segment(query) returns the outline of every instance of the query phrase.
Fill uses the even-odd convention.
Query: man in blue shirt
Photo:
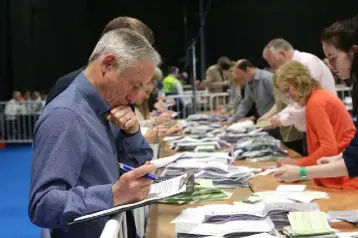
[[[147,173],[155,171],[155,165],[146,164],[132,171],[121,175],[116,165],[117,157],[126,163],[135,158],[139,164],[151,159],[152,151],[141,134],[139,123],[133,112],[127,105],[135,102],[139,90],[143,90],[152,77],[155,68],[160,62],[160,57],[147,40],[142,36],[132,30],[120,29],[111,31],[102,36],[90,57],[88,66],[67,89],[47,105],[35,127],[33,146],[33,158],[30,193],[29,214],[31,221],[38,226],[52,229],[54,237],[99,237],[108,217],[94,220],[67,227],[66,224],[77,217],[97,211],[141,200],[145,198],[149,192],[151,181],[142,177]]]

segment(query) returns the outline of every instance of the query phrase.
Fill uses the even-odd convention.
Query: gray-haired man
[[[66,229],[66,224],[74,218],[85,214],[144,199],[149,192],[151,181],[141,177],[155,170],[154,165],[145,165],[138,168],[121,176],[116,165],[117,158],[128,157],[142,149],[144,154],[149,147],[140,133],[138,121],[128,104],[133,103],[138,93],[150,80],[154,72],[154,68],[160,63],[160,57],[147,40],[142,36],[131,30],[122,29],[111,31],[102,36],[90,57],[88,66],[65,91],[48,104],[36,125],[34,136],[32,173],[30,194],[29,213],[32,222],[39,226],[55,230],[55,237],[99,237],[107,219],[103,218],[71,226]],[[151,152],[147,151],[149,157]]]

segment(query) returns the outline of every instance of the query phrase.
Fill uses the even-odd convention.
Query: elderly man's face
[[[268,50],[266,54],[266,60],[269,65],[275,70],[285,63],[286,61],[283,53],[277,52],[273,52],[270,50]]]
[[[106,94],[105,96],[107,101],[110,105],[112,107],[131,104],[135,103],[136,100],[140,91],[141,90],[145,90],[147,85],[151,79],[154,73],[155,66],[151,62],[142,60],[137,62],[137,66],[126,69],[119,73],[118,72],[116,67],[112,67],[104,74],[104,78],[105,82],[109,82],[106,85]]]

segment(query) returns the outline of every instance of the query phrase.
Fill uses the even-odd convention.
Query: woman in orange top
[[[351,117],[346,109],[344,105],[338,97],[330,92],[322,89],[317,81],[313,80],[307,67],[296,61],[288,61],[277,70],[274,77],[275,86],[281,90],[286,96],[297,103],[302,106],[306,106],[306,132],[308,151],[308,156],[298,160],[290,158],[286,158],[278,161],[278,165],[287,164],[292,164],[302,166],[311,166],[317,164],[317,160],[323,157],[333,156],[341,153],[349,143],[353,137],[356,130]],[[316,184],[328,187],[353,189],[358,188],[358,179],[351,179],[347,176],[342,177],[315,179]]]

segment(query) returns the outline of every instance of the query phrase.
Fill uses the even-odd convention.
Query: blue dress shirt
[[[68,88],[47,105],[35,127],[33,142],[33,155],[29,204],[29,215],[32,222],[41,227],[55,229],[57,237],[64,237],[68,238],[75,237],[99,237],[108,217],[98,219],[66,227],[67,223],[77,217],[97,211],[113,207],[112,185],[120,178],[120,172],[116,164],[118,157],[121,162],[136,166],[143,164],[146,160],[151,160],[153,153],[140,131],[134,135],[128,137],[119,129],[105,119],[107,113],[110,109],[109,105],[103,100],[93,86],[82,72]]]

